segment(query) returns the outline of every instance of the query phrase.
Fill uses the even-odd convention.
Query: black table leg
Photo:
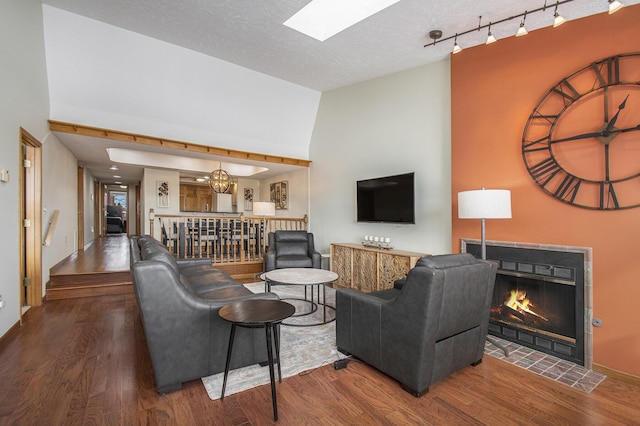
[[[327,324],[326,313],[326,288],[325,284],[322,284],[323,294],[323,323]],[[319,289],[318,287],[318,291],[319,293]],[[318,298],[319,300],[319,296],[318,294]]]
[[[279,381],[281,384],[282,380],[281,368],[280,359],[280,340],[279,336],[280,328],[280,324],[277,324],[273,326],[274,341],[275,345],[276,357],[275,363],[276,362],[278,366],[278,375]]]
[[[225,391],[227,380],[230,364],[235,333],[236,324],[232,323],[231,326],[230,336],[229,341],[226,361],[225,368],[223,383],[221,394],[221,400],[225,399],[224,398]]]
[[[274,421],[278,421],[277,406],[276,393],[274,371],[274,363],[272,343],[272,327],[273,327],[271,323],[265,323],[266,339],[268,356],[270,376],[272,397],[272,401],[274,416]]]

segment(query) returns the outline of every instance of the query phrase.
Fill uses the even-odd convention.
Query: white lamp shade
[[[464,191],[458,193],[458,217],[462,219],[498,219],[511,218],[511,199],[509,190],[500,190],[496,189],[490,190],[483,189],[479,190]]]
[[[256,216],[275,216],[275,203],[271,202],[253,202],[253,214]]]

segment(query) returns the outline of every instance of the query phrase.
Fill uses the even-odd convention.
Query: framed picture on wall
[[[169,185],[168,181],[156,181],[157,191],[157,207],[169,207]]]
[[[288,209],[288,181],[281,181],[281,182],[270,183],[270,201],[274,203],[276,210]]]
[[[244,210],[247,211],[252,211],[253,209],[253,188],[245,188],[244,191]]]

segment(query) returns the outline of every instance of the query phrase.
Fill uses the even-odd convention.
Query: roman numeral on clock
[[[608,58],[605,60],[591,65],[593,71],[599,84],[598,88],[599,87],[603,87],[620,83],[620,79],[619,56]]]
[[[620,208],[620,207],[614,187],[613,183],[609,181],[601,181],[600,184],[600,209],[616,209]],[[613,206],[610,206],[609,202],[613,202]]]
[[[554,194],[557,197],[573,203],[579,191],[582,180],[574,176],[567,174],[561,183],[556,190]]]
[[[546,186],[561,170],[561,168],[554,158],[550,157],[545,160],[538,163],[530,167],[529,169],[531,176],[543,186]]]
[[[530,167],[529,170],[533,178],[544,188],[558,198],[573,203],[578,195],[583,180],[565,172],[555,160],[554,158],[550,157]],[[560,181],[556,187],[554,182]]]
[[[551,91],[561,96],[566,106],[567,105],[573,102],[581,96],[581,95],[575,88],[567,79],[563,79],[558,85],[551,89]]]

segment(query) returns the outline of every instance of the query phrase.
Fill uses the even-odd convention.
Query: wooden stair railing
[[[159,236],[153,236],[160,241],[179,259],[200,258],[210,258],[214,264],[244,263],[262,263],[268,233],[278,230],[307,230],[308,220],[307,216],[300,218],[267,218],[252,216],[198,215],[161,215],[155,214],[155,218],[159,221]]]

